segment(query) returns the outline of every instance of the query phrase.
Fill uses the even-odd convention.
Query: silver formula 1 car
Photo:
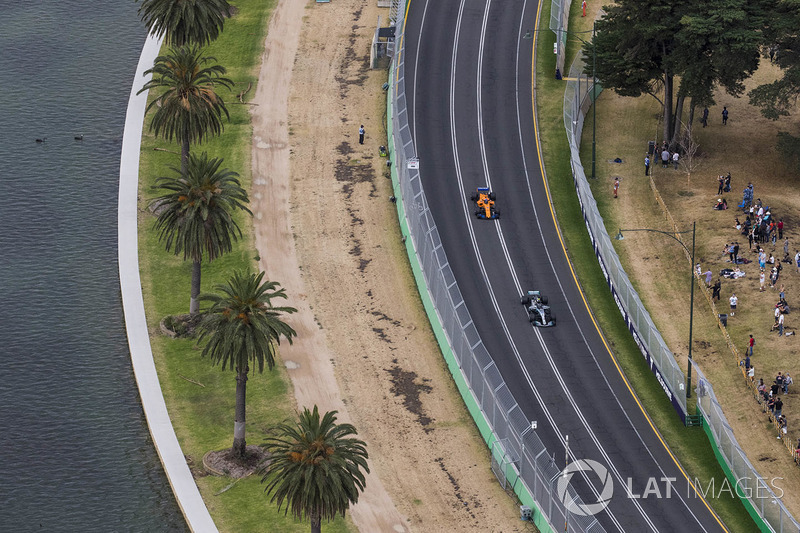
[[[526,308],[530,321],[534,326],[541,327],[550,327],[556,325],[555,317],[551,310],[546,296],[541,295],[540,291],[529,291],[521,297],[521,302]]]

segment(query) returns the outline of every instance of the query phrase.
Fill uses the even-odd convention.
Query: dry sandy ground
[[[326,5],[300,0],[280,0],[271,24],[254,106],[253,195],[256,241],[266,275],[284,286],[298,312],[290,318],[299,335],[293,346],[282,346],[281,353],[293,382],[298,407],[317,404],[323,409],[338,409],[342,420],[353,421],[369,448],[371,471],[366,490],[350,515],[361,531],[526,531],[531,527],[519,521],[515,502],[502,491],[490,469],[488,452],[457,393],[430,331],[404,254],[386,172],[385,159],[378,157],[378,146],[386,143],[384,94],[381,89],[387,72],[368,70],[369,46],[379,14],[385,22],[389,10],[376,8],[376,0],[336,0]],[[367,132],[365,145],[358,145],[358,128],[363,122]]]
[[[733,266],[722,252],[724,245],[735,240],[742,244],[740,254],[753,261],[756,254],[748,252],[748,239],[733,228],[737,210],[713,211],[717,197],[717,175],[732,172],[732,192],[723,195],[734,209],[741,200],[741,190],[752,180],[757,195],[786,222],[791,254],[800,248],[800,197],[796,169],[783,164],[775,146],[776,132],[785,129],[797,136],[800,123],[798,112],[776,123],[762,118],[757,108],[749,106],[746,96],[738,98],[719,92],[716,105],[710,109],[708,129],[696,123],[695,132],[702,152],[697,169],[690,178],[682,170],[662,169],[659,163],[652,165],[655,182],[678,225],[685,229],[697,220],[697,262],[717,275],[721,269]],[[768,479],[781,478],[776,484],[784,489],[783,500],[796,517],[800,515],[800,472],[746,387],[733,355],[727,347],[703,295],[695,293],[693,356],[711,381],[739,443],[762,476]],[[605,90],[598,104],[598,166],[605,181],[599,194],[610,194],[613,174],[621,176],[623,185],[619,199],[610,207],[606,228],[613,235],[618,227],[668,229],[644,175],[643,163],[646,141],[661,132],[657,121],[660,109],[649,96],[634,101]],[[689,324],[688,263],[678,245],[656,234],[627,233],[617,248],[626,258],[626,268],[668,345],[673,349],[682,369],[686,369]],[[800,336],[780,337],[769,333],[778,290],[759,292],[757,262],[741,266],[748,275],[737,281],[722,279],[721,303],[717,304],[718,312],[729,313],[728,299],[735,290],[740,302],[735,317],[728,319],[728,330],[741,354],[750,332],[758,339],[753,361],[757,376],[770,385],[778,370],[800,377]],[[786,284],[787,301],[793,306],[786,325],[800,331],[795,309],[800,289],[800,273],[786,264],[780,282]],[[800,436],[798,417],[798,385],[789,395],[782,398],[789,423],[789,437],[794,444]],[[747,88],[772,80],[779,73],[766,62]],[[783,250],[781,242],[763,248],[782,259]],[[727,127],[720,124],[723,104],[731,111]],[[621,166],[607,163],[619,155],[627,162]],[[642,125],[642,115],[654,117]],[[590,129],[583,139],[585,145],[592,134]],[[633,133],[625,138],[619,135],[620,131]]]

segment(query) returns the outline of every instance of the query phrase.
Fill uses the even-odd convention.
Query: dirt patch
[[[159,326],[162,333],[173,338],[191,338],[196,336],[198,332],[198,328],[203,320],[203,316],[198,313],[193,314],[171,315],[163,318],[160,322]]]
[[[651,168],[656,185],[680,229],[691,228],[693,220],[697,225],[697,259],[703,271],[711,270],[715,282],[721,269],[733,266],[722,248],[733,241],[740,243],[740,255],[752,261],[740,267],[747,275],[739,280],[721,279],[722,289],[717,313],[730,313],[728,298],[735,292],[740,301],[734,317],[728,317],[728,330],[741,355],[751,332],[758,341],[752,362],[756,369],[756,378],[771,384],[778,371],[800,376],[798,336],[782,337],[770,332],[779,285],[784,284],[790,308],[800,303],[800,275],[792,265],[785,265],[777,287],[760,293],[755,251],[749,250],[747,237],[734,228],[737,215],[743,223],[743,213],[735,209],[748,182],[754,183],[756,199],[760,197],[778,219],[783,218],[792,256],[800,247],[800,181],[794,168],[788,168],[775,148],[777,131],[786,129],[796,136],[800,130],[799,113],[776,122],[766,120],[744,99],[716,93],[717,105],[710,109],[708,128],[696,123],[694,130],[702,151],[697,169],[690,175],[684,169],[664,168],[655,160]],[[642,164],[648,140],[660,141],[660,122],[641,118],[659,116],[658,106],[652,98],[625,99],[605,90],[598,102],[597,145],[599,162],[617,154],[635,163],[623,168],[598,165],[600,186],[594,188],[608,231],[613,235],[619,227],[669,229],[652,192]],[[693,356],[709,379],[739,442],[764,478],[782,477],[782,487],[800,487],[800,475],[776,430],[766,424],[767,418],[743,381],[737,359],[728,348],[700,286],[695,292]],[[689,262],[680,246],[668,238],[655,234],[630,232],[614,244],[633,283],[684,372],[687,364],[689,319]],[[800,407],[796,390],[785,396],[783,412],[789,419],[789,441],[795,443],[800,435],[800,427],[796,422]],[[612,204],[608,199],[608,178],[614,172],[625,177],[619,200]],[[795,516],[800,516],[800,490],[784,490],[783,501]],[[767,60],[747,88],[774,79],[777,73]],[[732,174],[732,192],[717,195],[718,175]],[[761,245],[778,259],[783,258],[783,242]],[[725,197],[731,209],[717,212],[712,208],[718,198]],[[720,114],[724,104],[733,117],[723,127]],[[796,328],[793,308],[785,323]],[[592,149],[584,135],[585,152]],[[691,248],[691,233],[683,241]]]
[[[391,182],[385,178],[387,160],[379,156],[378,147],[387,144],[384,127],[386,71],[369,71],[369,46],[379,14],[385,22],[389,11],[359,0],[339,0],[325,5],[281,0],[273,18],[254,106],[253,203],[255,238],[262,266],[270,279],[282,283],[298,312],[290,317],[298,336],[293,345],[281,347],[298,405],[340,410],[340,420],[353,423],[368,447],[371,471],[365,491],[350,514],[361,531],[527,531],[513,500],[504,493],[491,471],[488,451],[465,408],[431,333],[410,270],[391,197]],[[358,130],[362,123],[367,131],[364,145],[358,144]]]
[[[224,476],[236,479],[240,479],[255,473],[269,456],[267,452],[259,446],[253,445],[247,445],[244,458],[238,458],[233,456],[231,449],[208,452],[203,458],[203,465],[207,471],[213,475]]]
[[[411,413],[415,415],[417,420],[427,434],[434,429],[430,427],[433,420],[425,414],[421,399],[421,393],[429,394],[433,389],[428,383],[431,381],[427,379],[421,379],[422,383],[417,382],[417,373],[406,371],[396,365],[391,368],[386,370],[392,377],[392,386],[391,391],[395,397],[399,397],[403,399],[403,406]]]
[[[527,531],[513,500],[504,493],[491,471],[488,451],[465,408],[430,331],[408,263],[391,196],[391,181],[375,178],[386,175],[386,159],[379,156],[377,147],[387,144],[384,128],[386,71],[369,71],[369,45],[379,16],[385,21],[389,11],[359,0],[338,0],[328,5],[281,0],[273,18],[254,106],[253,203],[255,237],[261,265],[270,279],[281,283],[297,311],[290,319],[299,336],[291,346],[281,345],[281,357],[286,363],[298,405],[340,410],[339,420],[353,423],[369,448],[371,470],[366,489],[350,514],[361,531]],[[360,124],[367,130],[364,145],[357,143]]]

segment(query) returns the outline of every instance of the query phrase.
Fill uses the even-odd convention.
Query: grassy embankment
[[[708,127],[704,128],[695,120],[694,135],[700,147],[691,176],[684,167],[664,169],[655,164],[653,179],[666,207],[682,229],[697,223],[697,259],[703,271],[712,270],[714,280],[721,269],[733,266],[722,252],[724,245],[738,240],[741,256],[753,262],[741,266],[747,277],[735,281],[722,279],[721,299],[715,312],[729,313],[728,297],[735,291],[740,301],[735,317],[728,318],[727,329],[741,356],[749,333],[758,340],[753,361],[757,374],[768,386],[778,371],[796,375],[799,370],[797,336],[781,337],[769,332],[774,321],[773,312],[778,296],[778,287],[760,292],[755,252],[749,252],[747,239],[734,228],[734,219],[742,213],[734,209],[747,182],[753,182],[756,194],[786,226],[791,256],[797,250],[799,201],[796,172],[775,148],[777,131],[787,130],[796,135],[800,124],[797,111],[777,122],[764,119],[745,97],[735,98],[719,90],[710,112]],[[695,293],[693,356],[710,380],[739,443],[764,479],[778,478],[775,484],[783,489],[783,501],[796,517],[800,514],[800,495],[790,487],[800,487],[800,472],[793,464],[791,454],[800,432],[794,423],[798,405],[796,390],[782,398],[789,423],[788,439],[776,440],[777,433],[746,386],[737,364],[738,358],[728,347],[703,293]],[[647,139],[660,139],[660,108],[652,97],[620,98],[609,91],[598,104],[599,176],[596,195],[609,232],[621,227],[664,227],[664,217],[641,167]],[[684,368],[687,356],[688,306],[688,263],[677,245],[659,236],[632,233],[616,245],[627,270],[662,333]],[[781,73],[767,61],[762,61],[753,77],[746,82],[746,90],[776,79]],[[796,302],[798,275],[792,265],[785,264],[778,285],[785,284],[789,304]],[[615,174],[623,177],[623,197],[612,201],[605,188]],[[732,192],[717,195],[717,175],[732,174]],[[780,261],[783,256],[783,242],[761,245]],[[717,212],[711,208],[719,197],[725,197],[732,209]],[[721,106],[726,105],[735,119],[722,125]],[[604,162],[617,156],[632,163],[612,166]],[[789,313],[786,327],[796,327],[796,322]]]
[[[140,209],[139,240],[142,281],[152,345],[161,384],[176,433],[204,498],[219,529],[223,531],[307,531],[308,523],[294,520],[269,503],[257,476],[251,476],[238,482],[231,479],[204,475],[201,458],[208,451],[230,447],[233,437],[235,374],[211,365],[209,361],[201,358],[199,349],[192,340],[172,340],[160,334],[158,323],[166,315],[188,313],[191,264],[166,252],[153,228],[154,218],[147,209],[147,201],[155,195],[151,188],[157,177],[172,174],[171,168],[179,166],[179,146],[156,139],[147,130],[143,137],[140,173]],[[244,185],[249,188],[251,181],[251,141],[250,106],[238,104],[235,95],[247,89],[249,83],[254,84],[245,97],[246,102],[254,93],[267,25],[276,1],[238,0],[238,13],[226,23],[223,35],[206,52],[227,68],[227,76],[237,84],[231,94],[222,93],[231,115],[222,136],[200,146],[192,146],[193,153],[207,151],[212,156],[225,158],[223,166],[238,172]],[[266,427],[293,416],[293,404],[289,381],[283,366],[278,366],[273,372],[251,373],[248,383],[247,414],[249,444],[261,444]],[[236,270],[254,271],[256,266],[251,217],[239,216],[238,221],[245,235],[231,253],[214,262],[203,264],[202,292],[212,291],[215,285],[224,281]],[[326,531],[337,532],[352,530],[343,519],[325,525]],[[153,151],[157,147],[173,152]]]
[[[587,234],[574,188],[568,156],[569,148],[563,126],[563,106],[564,82],[554,80],[555,58],[553,53],[554,33],[543,31],[538,34],[537,93],[538,115],[544,162],[553,202],[568,252],[588,301],[608,343],[640,400],[672,451],[678,458],[691,479],[699,478],[706,486],[713,477],[719,484],[725,478],[703,430],[685,428],[643,359],[610,295],[609,290],[596,259]],[[752,531],[752,522],[740,501],[723,498],[712,501],[715,510],[731,531]],[[578,15],[580,5],[574,2],[570,31],[591,30],[591,20]],[[581,43],[571,36],[567,57],[567,73]],[[541,21],[549,21],[549,3],[544,3]],[[587,123],[587,131],[591,131],[591,124]]]

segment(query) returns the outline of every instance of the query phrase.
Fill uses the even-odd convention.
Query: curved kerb
[[[143,408],[154,444],[178,504],[190,529],[196,532],[217,532],[216,527],[201,496],[181,449],[168,414],[153,359],[147,326],[139,273],[137,224],[138,220],[138,189],[139,157],[147,96],[147,92],[136,94],[149,78],[144,76],[144,71],[151,67],[161,47],[161,40],[148,36],[141,53],[127,109],[121,154],[118,209],[118,255],[121,293],[130,354]]]

